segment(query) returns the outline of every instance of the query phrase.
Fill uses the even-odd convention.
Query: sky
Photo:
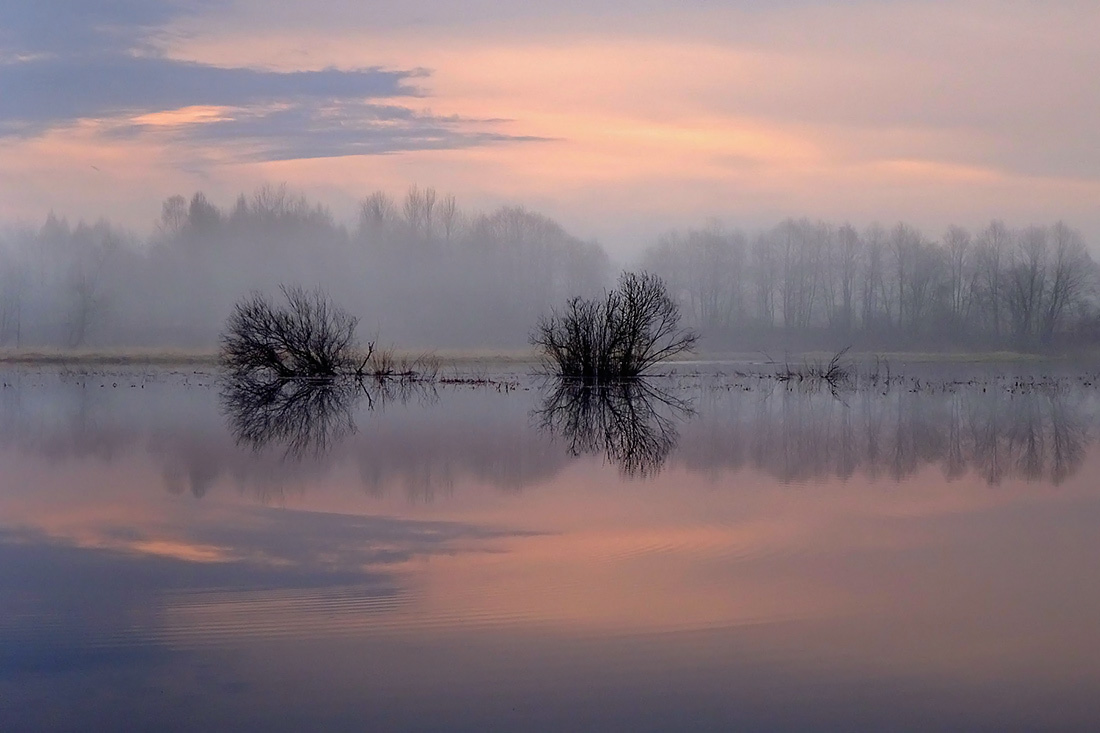
[[[71,219],[104,217],[149,232],[166,197],[200,191],[226,205],[239,193],[278,182],[330,206],[338,219],[352,220],[357,202],[378,188],[399,196],[413,183],[454,193],[467,209],[522,204],[556,218],[578,236],[596,238],[617,253],[640,249],[668,228],[703,224],[708,218],[752,230],[794,215],[856,223],[908,221],[937,236],[952,222],[977,229],[996,217],[1016,226],[1065,220],[1100,250],[1100,83],[1100,3],[1089,1],[957,0],[618,1],[408,0],[404,2],[227,0],[16,0],[0,4],[0,221],[36,223],[52,210]]]

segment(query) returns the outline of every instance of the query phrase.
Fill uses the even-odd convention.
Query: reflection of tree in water
[[[245,376],[228,379],[221,393],[222,408],[237,443],[258,450],[270,445],[284,446],[286,457],[301,458],[309,455],[320,456],[355,432],[354,409],[364,399],[369,408],[394,400],[405,402],[415,394],[425,395],[424,387],[401,381],[386,382],[339,378],[315,380],[254,378]]]
[[[540,428],[567,441],[571,455],[602,453],[627,476],[648,476],[657,474],[678,441],[677,420],[691,414],[690,405],[654,387],[643,379],[595,385],[569,380],[555,380],[551,389],[534,415],[538,418]]]
[[[359,424],[354,436],[331,429],[321,444],[333,449],[320,457],[307,439],[302,460],[287,461],[278,451],[240,450],[226,435],[224,425],[235,426],[202,385],[187,386],[186,376],[152,375],[146,389],[128,388],[146,377],[122,373],[116,390],[114,374],[52,376],[7,371],[0,395],[0,449],[44,457],[51,463],[66,459],[116,461],[147,451],[160,466],[169,490],[203,495],[226,480],[265,499],[314,484],[341,460],[357,468],[367,490],[380,495],[397,488],[416,501],[427,501],[467,480],[513,492],[548,481],[570,462],[560,444],[569,425],[593,424],[592,394],[586,413],[542,416],[558,427],[556,441],[522,427],[538,410],[524,390],[507,396],[450,387],[439,410],[393,410],[382,419],[368,421],[355,411],[371,408],[366,395],[351,395],[343,414],[352,413]],[[853,391],[839,401],[826,393],[764,392],[754,384],[724,384],[690,391],[696,418],[673,424],[680,434],[676,449],[666,449],[664,461],[726,481],[728,472],[751,468],[790,483],[862,474],[870,478],[905,480],[939,469],[949,480],[969,476],[992,484],[1017,479],[1059,484],[1080,473],[1087,451],[1094,450],[1100,424],[1100,391],[1066,384],[1014,393],[998,387],[960,385],[932,390]],[[596,431],[574,431],[575,451],[605,451]],[[250,420],[261,426],[275,413],[284,394]],[[368,383],[375,404],[402,397]],[[280,439],[274,431],[257,430],[257,445]],[[430,387],[412,401],[434,401]],[[556,397],[559,407],[572,399],[565,393]],[[328,412],[333,427],[342,424]],[[323,403],[331,394],[312,398]]]
[[[737,468],[748,465],[787,481],[805,481],[830,476],[847,478],[860,471],[873,478],[884,475],[899,481],[930,465],[939,464],[949,480],[973,471],[992,486],[1012,477],[1062,483],[1080,468],[1089,440],[1090,420],[1080,394],[1068,389],[1038,390],[1023,394],[1011,394],[1001,390],[961,389],[952,393],[858,392],[843,402],[825,394],[801,394],[784,391],[730,398],[724,394],[702,410],[706,418],[698,425],[701,435],[688,438],[677,456],[688,468]]]
[[[287,456],[300,457],[307,454],[320,454],[355,431],[352,409],[357,398],[358,386],[347,380],[314,381],[240,378],[228,380],[221,394],[221,402],[231,431],[237,443],[259,449],[271,444],[283,445]]]
[[[1083,459],[1088,438],[1087,425],[1074,402],[1061,393],[1056,392],[1050,395],[1016,396],[990,404],[981,402],[968,405],[966,416],[966,430],[959,440],[961,451],[973,455],[972,464],[990,484],[999,483],[1003,478],[1016,476],[1031,480],[1049,479],[1053,484],[1059,484],[1078,470]]]

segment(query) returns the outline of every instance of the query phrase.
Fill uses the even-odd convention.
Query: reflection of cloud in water
[[[211,638],[225,642],[234,636],[266,629],[273,634],[348,630],[338,622],[395,608],[409,592],[402,579],[402,565],[416,558],[492,550],[494,541],[517,535],[511,532],[472,524],[249,508],[218,508],[205,513],[201,523],[119,529],[103,527],[95,538],[53,537],[36,530],[0,528],[0,644],[6,651],[0,663],[0,678],[63,665],[108,663],[124,650],[138,646],[167,648]],[[270,626],[273,617],[232,615],[234,604],[248,598],[264,600],[251,610],[278,614],[279,627]],[[219,549],[220,560],[185,552],[165,554],[158,550],[165,545]],[[177,620],[180,612],[203,615],[205,623],[189,625],[186,639],[179,637]],[[240,628],[227,628],[226,617],[241,622]],[[233,588],[228,596],[219,589]]]
[[[603,454],[608,461],[618,466],[624,476],[651,476],[659,472],[676,445],[679,435],[676,422],[691,414],[691,405],[641,379],[595,385],[569,380],[553,380],[540,407],[534,413],[540,429],[565,441],[572,455]]]

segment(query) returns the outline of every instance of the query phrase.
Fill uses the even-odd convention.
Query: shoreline
[[[129,348],[68,350],[58,349],[22,348],[18,349],[0,349],[0,366],[196,366],[215,367],[219,364],[217,351]],[[843,357],[846,362],[861,364],[883,360],[897,364],[931,363],[960,364],[1049,363],[1064,364],[1074,362],[1089,364],[1100,363],[1100,352],[1045,354],[998,350],[978,352],[946,351],[942,352],[914,351],[849,352]],[[426,356],[437,361],[441,367],[465,367],[477,365],[538,365],[542,360],[533,349],[449,349],[427,350],[392,349],[396,359],[413,359]],[[663,362],[668,365],[711,364],[724,363],[792,365],[832,358],[833,353],[818,350],[779,354],[759,351],[747,352],[719,351],[690,354]]]

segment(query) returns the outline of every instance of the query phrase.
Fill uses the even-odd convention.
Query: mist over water
[[[71,225],[52,215],[39,231],[10,237],[2,264],[8,298],[0,341],[6,344],[69,346],[170,346],[212,349],[234,303],[253,290],[276,294],[281,283],[324,289],[333,300],[360,319],[360,338],[417,347],[525,345],[527,331],[547,307],[570,296],[597,293],[610,278],[609,261],[600,246],[573,238],[551,219],[517,207],[476,216],[459,210],[453,197],[438,196],[433,189],[410,191],[401,208],[382,193],[364,200],[360,220],[350,227],[336,222],[324,208],[288,194],[285,188],[266,188],[223,211],[197,193],[189,202],[180,196],[166,201],[155,235],[142,242],[104,223]]]
[[[153,234],[140,238],[101,220],[91,225],[51,214],[38,229],[12,230],[0,237],[0,346],[68,348],[161,347],[212,350],[232,306],[254,290],[274,295],[282,284],[321,289],[360,321],[360,338],[414,349],[524,347],[539,318],[574,297],[594,297],[612,286],[621,269],[649,270],[662,278],[679,305],[685,324],[701,331],[703,350],[891,349],[1012,349],[1058,351],[1095,345],[1100,338],[1097,266],[1079,232],[1062,222],[1013,230],[996,220],[976,233],[956,226],[941,234],[925,233],[903,223],[857,229],[850,225],[790,218],[767,230],[748,232],[715,224],[662,234],[640,242],[627,260],[613,263],[598,242],[581,240],[544,215],[516,205],[485,213],[463,210],[454,196],[414,186],[399,199],[378,191],[362,200],[357,222],[337,222],[323,205],[294,195],[284,186],[266,187],[225,207],[199,194],[165,200]]]

